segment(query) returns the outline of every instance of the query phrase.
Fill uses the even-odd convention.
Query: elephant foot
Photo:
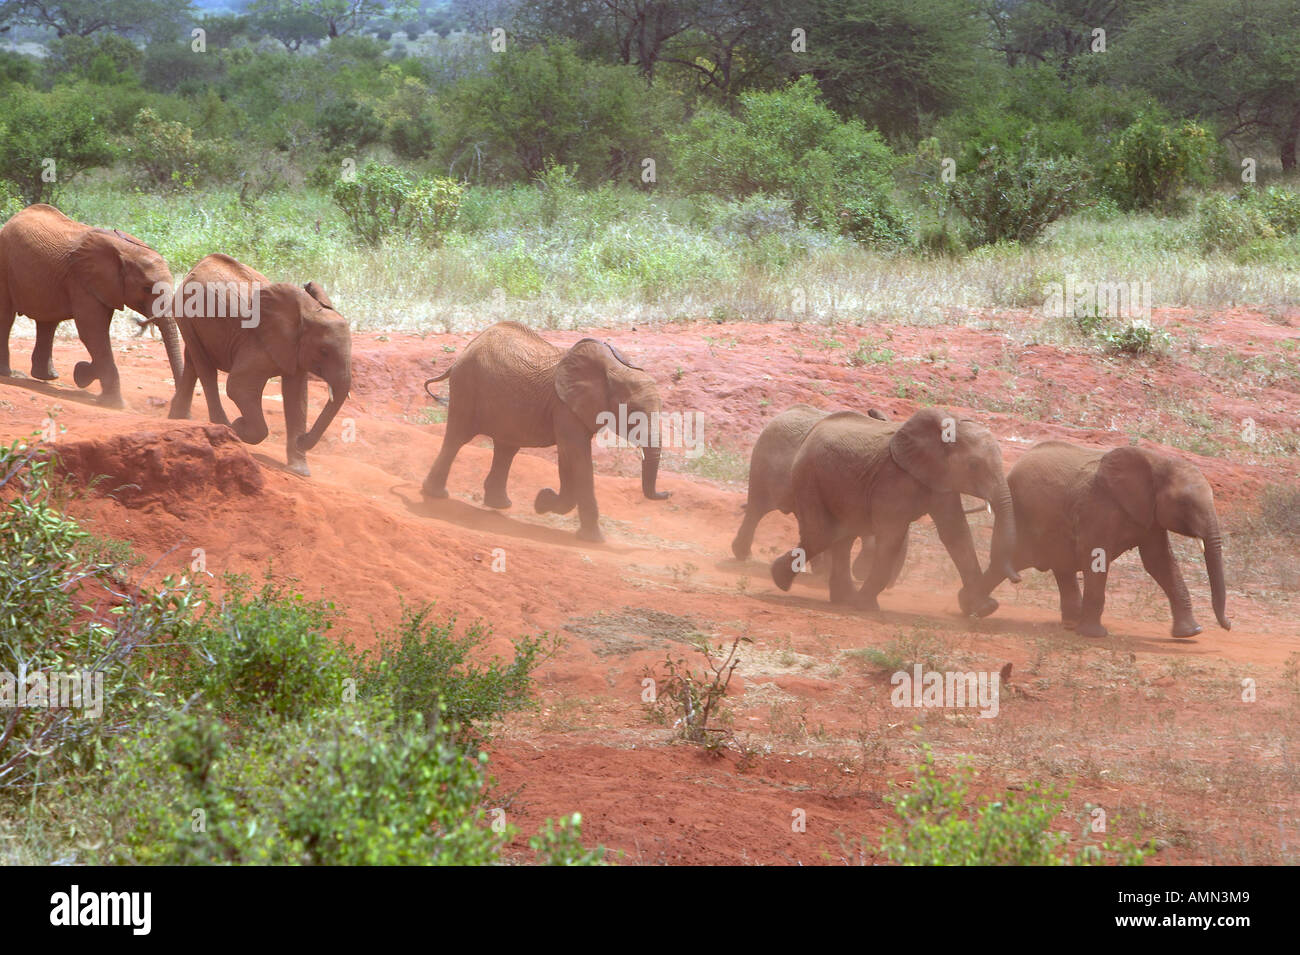
[[[973,596],[963,587],[958,596],[960,608],[965,615],[982,618],[993,614],[1000,606],[999,602],[990,596]]]
[[[251,431],[245,426],[245,418],[241,417],[230,423],[230,426],[240,440],[244,443],[253,445],[260,444],[267,436],[268,432],[264,427],[258,431]]]
[[[788,591],[792,584],[795,572],[792,567],[790,554],[786,553],[774,561],[771,566],[771,574],[774,582],[782,591]]]
[[[1079,622],[1077,618],[1066,618],[1062,617],[1061,624],[1062,628],[1068,631],[1074,631],[1077,629]]]
[[[594,543],[603,543],[605,539],[598,526],[593,526],[589,527],[580,527],[576,535],[579,540]]]
[[[512,507],[512,500],[502,491],[489,491],[485,490],[484,499],[484,505],[490,508],[497,509],[508,509]]]
[[[25,377],[21,372],[17,372],[11,369],[8,365],[0,366],[0,377],[17,379],[21,379]]]
[[[97,379],[94,368],[91,362],[82,361],[77,363],[74,367],[74,381],[78,388],[87,388]]]
[[[1193,620],[1182,623],[1175,622],[1171,630],[1172,636],[1176,638],[1189,638],[1200,634],[1204,629]]]
[[[866,612],[879,612],[880,608],[876,596],[867,595],[859,591],[852,602],[856,609]]]
[[[287,463],[287,469],[291,472],[302,477],[310,477],[310,469],[305,461],[291,461]]]
[[[99,396],[96,403],[102,407],[121,410],[126,408],[126,404],[120,393],[114,394],[106,393]]]
[[[535,497],[534,508],[536,513],[551,513],[564,514],[569,512],[574,506],[572,500],[566,505],[560,494],[549,488],[542,488]]]
[[[1108,630],[1098,622],[1081,622],[1076,625],[1075,632],[1082,636],[1092,638],[1103,638],[1109,635]]]
[[[422,496],[429,499],[446,499],[450,496],[448,490],[444,487],[433,488],[426,484],[421,487]]]
[[[733,540],[731,548],[734,556],[738,560],[747,560],[751,553],[750,545],[741,543],[737,540]]]
[[[38,380],[49,381],[58,379],[59,375],[50,362],[45,368],[39,368],[33,364],[30,377]]]

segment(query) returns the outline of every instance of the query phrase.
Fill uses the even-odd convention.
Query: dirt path
[[[641,863],[814,863],[876,858],[852,848],[863,835],[874,845],[894,816],[885,801],[890,781],[905,785],[924,741],[944,766],[969,753],[988,792],[1037,780],[1072,785],[1071,811],[1103,805],[1116,832],[1157,837],[1161,862],[1296,862],[1298,763],[1291,732],[1300,704],[1294,666],[1300,652],[1295,549],[1245,533],[1266,486],[1300,484],[1295,447],[1300,385],[1292,369],[1296,315],[1158,313],[1177,341],[1173,359],[1139,364],[1024,341],[1032,317],[1005,313],[963,326],[844,329],[703,323],[598,332],[659,378],[667,409],[704,411],[710,455],[692,467],[716,475],[736,470],[766,419],[797,400],[829,408],[878,406],[901,418],[928,401],[970,411],[1002,438],[1008,463],[1033,442],[1050,436],[1113,447],[1133,433],[1206,451],[1188,454],[1210,477],[1229,531],[1232,632],[1214,628],[1203,569],[1187,547],[1182,562],[1205,633],[1192,640],[1170,639],[1164,600],[1131,554],[1114,573],[1106,618],[1112,637],[1090,642],[1058,628],[1050,575],[1029,572],[1019,589],[1004,585],[996,615],[974,623],[956,615],[956,577],[930,526],[916,525],[905,575],[874,617],[830,607],[822,582],[804,580],[786,595],[772,585],[765,563],[794,539],[794,521],[774,513],[760,526],[752,562],[729,557],[745,486],[688,474],[681,454],[666,455],[668,502],[644,501],[631,451],[597,449],[597,492],[607,544],[585,545],[574,538],[575,518],[533,514],[536,489],[556,483],[553,452],[521,452],[510,477],[511,512],[486,511],[478,504],[491,453],[487,440],[463,450],[452,473],[450,501],[422,502],[419,485],[441,442],[438,408],[419,389],[471,336],[360,336],[354,344],[354,393],[302,479],[286,472],[278,385],[268,386],[269,440],[253,449],[201,421],[166,422],[169,374],[161,343],[137,340],[118,344],[127,412],[100,410],[69,382],[80,344],[61,340],[54,355],[67,383],[0,382],[0,433],[8,440],[40,430],[56,405],[57,443],[79,476],[111,476],[71,509],[97,534],[126,539],[162,574],[185,571],[200,547],[209,571],[297,577],[306,595],[326,594],[344,608],[351,638],[363,646],[398,620],[403,600],[493,624],[492,652],[509,653],[511,637],[542,630],[565,635],[565,649],[538,674],[542,709],[508,721],[495,745],[491,767],[520,848],[546,817],[581,810],[587,835]],[[670,741],[672,730],[647,716],[642,679],[670,653],[700,664],[691,643],[703,635],[715,644],[747,635],[728,710],[736,744],[722,756]],[[889,673],[910,665],[1012,673],[997,715],[891,706]],[[1231,445],[1247,417],[1262,438]],[[312,383],[312,411],[324,404],[324,385]],[[988,517],[974,516],[978,538],[987,541]],[[1242,702],[1244,679],[1254,680],[1255,702]],[[547,336],[561,345],[583,335],[558,331]]]

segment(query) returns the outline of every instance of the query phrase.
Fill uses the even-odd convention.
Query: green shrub
[[[546,636],[524,637],[515,642],[514,658],[507,662],[496,659],[476,664],[470,658],[492,632],[478,624],[470,625],[462,637],[455,634],[455,616],[440,624],[430,620],[431,606],[416,611],[406,610],[395,633],[381,640],[375,650],[362,655],[359,689],[365,699],[381,696],[390,700],[400,720],[419,714],[427,725],[444,722],[453,727],[467,739],[484,739],[483,725],[508,713],[536,705],[530,693],[532,672],[559,649],[559,641]]]
[[[113,152],[97,121],[95,106],[89,98],[73,88],[60,88],[46,94],[19,88],[0,99],[0,178],[14,183],[25,203],[52,202],[59,190],[86,169],[107,164],[113,157]]]
[[[1068,835],[1051,831],[1050,826],[1063,810],[1068,794],[1031,782],[1022,793],[1008,792],[971,806],[967,792],[974,773],[967,767],[959,768],[948,781],[937,775],[932,755],[927,745],[924,763],[914,767],[916,778],[910,790],[888,798],[902,825],[886,831],[880,850],[892,860],[903,865],[1090,865],[1113,861],[1126,865],[1139,865],[1153,851],[1122,838],[1096,845],[1089,842],[1073,855],[1068,851]]]
[[[340,102],[330,104],[321,109],[317,121],[317,128],[328,147],[335,150],[345,148],[360,149],[379,140],[385,128],[370,105],[347,99]]]
[[[376,245],[386,236],[397,233],[411,235],[431,244],[441,242],[458,217],[463,188],[458,182],[443,178],[426,178],[414,183],[398,169],[371,160],[355,177],[337,180],[332,189],[333,199],[345,214],[354,232],[369,244]]]
[[[490,864],[513,831],[495,832],[484,823],[482,756],[464,752],[445,732],[402,724],[378,703],[362,709],[333,709],[292,723],[265,723],[235,745],[227,728],[209,712],[179,713],[123,753],[103,801],[116,839],[94,861],[133,864],[316,864],[335,865]]]
[[[976,246],[1004,241],[1029,242],[1035,239],[1054,221],[1084,204],[1089,177],[1083,163],[1076,159],[1040,155],[1036,147],[1029,146],[1014,154],[1004,154],[996,146],[984,149],[978,167],[958,175],[949,190],[949,201],[968,220],[972,233],[971,244]]]
[[[1300,234],[1300,193],[1276,186],[1263,189],[1248,188],[1235,195],[1215,193],[1207,197],[1199,204],[1192,232],[1194,238],[1204,251],[1234,251],[1250,245]]]
[[[536,856],[538,864],[556,866],[603,866],[608,864],[605,860],[606,850],[602,845],[589,850],[581,844],[581,814],[575,813],[569,817],[561,819],[556,826],[549,817],[537,835],[531,838],[529,843]]]
[[[329,635],[337,615],[331,603],[310,600],[268,579],[259,593],[249,593],[247,578],[228,576],[226,594],[218,601],[209,598],[206,611],[187,627],[182,639],[191,654],[181,665],[180,687],[184,693],[197,692],[227,718],[242,719],[247,715],[266,714],[293,720],[343,698],[344,680],[352,676],[351,660]]]
[[[0,225],[24,208],[26,204],[15,185],[4,179],[0,179]]]
[[[1161,122],[1151,114],[1145,114],[1120,133],[1112,149],[1112,156],[1102,175],[1102,183],[1124,210],[1145,209],[1173,210],[1183,190],[1189,185],[1206,180],[1215,145],[1213,138],[1203,126],[1187,120],[1176,126]]]
[[[821,99],[816,82],[807,75],[783,89],[770,92],[749,91],[741,95],[739,114],[735,116],[715,108],[702,108],[682,131],[671,136],[674,181],[685,191],[708,192],[742,200],[759,194],[790,199],[797,215],[827,231],[847,233],[868,241],[892,240],[903,231],[902,219],[892,206],[890,173],[898,161],[880,136],[855,120],[844,123]]]
[[[115,579],[115,560],[102,558],[92,538],[64,515],[53,494],[53,464],[41,444],[17,442],[0,450],[0,676],[0,792],[25,791],[40,781],[48,784],[64,773],[89,773],[103,768],[105,748],[112,738],[128,732],[160,708],[167,679],[149,667],[139,665],[140,649],[167,637],[191,609],[186,593],[171,590],[168,582],[160,594],[119,597],[122,589]],[[88,675],[74,690],[70,677]]]
[[[216,176],[224,158],[220,145],[197,140],[192,129],[179,122],[164,121],[150,108],[146,107],[137,113],[132,135],[126,150],[126,157],[144,186],[155,189],[191,188],[204,179]]]

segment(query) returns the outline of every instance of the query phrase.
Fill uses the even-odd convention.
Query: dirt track
[[[110,476],[73,509],[98,534],[130,540],[160,576],[187,568],[193,547],[203,547],[209,570],[296,577],[309,597],[324,593],[346,610],[351,639],[364,646],[398,619],[402,599],[493,624],[492,651],[508,653],[510,637],[541,630],[564,634],[566,648],[538,674],[542,709],[507,722],[490,763],[521,847],[545,817],[581,810],[587,839],[624,851],[629,863],[840,863],[860,835],[875,843],[893,815],[884,801],[890,779],[905,785],[923,739],[945,764],[972,753],[986,790],[1073,781],[1072,810],[1102,804],[1117,831],[1157,837],[1161,862],[1296,862],[1299,767],[1291,734],[1300,700],[1287,658],[1300,651],[1293,553],[1261,554],[1259,566],[1229,556],[1229,633],[1214,627],[1203,567],[1184,548],[1183,567],[1204,632],[1192,641],[1169,638],[1167,608],[1134,553],[1124,558],[1109,587],[1107,640],[1089,641],[1059,629],[1050,575],[1027,572],[1024,585],[1000,589],[1001,610],[977,623],[956,616],[956,575],[928,524],[914,526],[908,567],[876,617],[831,608],[821,582],[804,580],[786,595],[772,585],[765,563],[794,540],[794,521],[773,513],[759,526],[753,562],[729,557],[746,489],[681,473],[682,457],[666,454],[662,504],[642,499],[633,452],[596,449],[597,492],[607,544],[589,546],[573,538],[577,518],[534,515],[533,494],[556,481],[553,451],[522,451],[510,476],[511,512],[486,511],[478,503],[491,455],[486,439],[464,448],[451,474],[451,500],[426,504],[418,488],[438,448],[443,425],[420,423],[433,405],[420,388],[472,335],[360,336],[354,341],[354,392],[329,434],[310,456],[310,480],[286,472],[278,385],[268,386],[268,441],[250,448],[202,420],[168,423],[169,373],[161,342],[117,341],[127,411],[101,410],[70,385],[80,343],[61,339],[54,351],[59,383],[0,382],[0,430],[6,441],[36,431],[57,404],[58,442],[79,477]],[[1001,437],[1008,467],[1029,444],[1053,436],[1104,447],[1126,443],[1129,432],[1185,436],[1203,418],[1222,442],[1248,417],[1269,441],[1295,444],[1300,382],[1288,374],[1213,374],[1221,355],[1267,363],[1297,337],[1300,315],[1156,312],[1177,342],[1173,359],[1143,364],[1021,342],[1033,316],[1005,312],[969,326],[840,328],[698,323],[637,330],[544,332],[559,345],[595,333],[658,377],[666,410],[704,411],[708,445],[743,459],[766,419],[797,400],[829,408],[878,406],[901,418],[927,402],[969,411]],[[698,664],[691,635],[752,638],[732,686],[732,728],[746,751],[719,756],[669,741],[670,730],[646,718],[640,680],[669,650]],[[891,707],[888,671],[851,655],[866,646],[977,671],[1013,668],[999,717]],[[1239,457],[1185,455],[1207,472],[1229,532],[1229,550],[1267,484],[1300,485],[1298,458],[1241,445]],[[850,362],[862,339],[893,361]],[[1258,702],[1241,703],[1241,679],[1256,679]],[[807,832],[791,831],[792,812],[806,810]],[[312,382],[312,415],[324,402],[324,385]],[[493,549],[505,549],[506,572],[493,572]],[[988,517],[974,516],[979,541],[987,541]],[[24,340],[15,339],[15,367],[23,368]]]

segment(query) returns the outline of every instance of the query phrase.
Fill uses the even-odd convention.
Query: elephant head
[[[174,380],[180,381],[183,367],[183,351],[180,335],[172,313],[173,288],[171,273],[166,263],[158,253],[139,240],[119,230],[90,229],[78,243],[71,256],[71,273],[90,294],[104,306],[113,310],[130,308],[158,326],[163,338]],[[93,379],[89,365],[82,362],[76,372],[77,384],[85,388]]]
[[[330,398],[310,430],[298,438],[298,448],[303,451],[311,450],[319,441],[348,397],[351,383],[351,337],[347,320],[337,313],[323,289],[314,281],[302,287],[289,283],[275,283],[258,291],[257,322],[252,332],[282,374],[311,373],[325,381],[330,387]]]
[[[573,413],[593,435],[611,420],[617,424],[612,430],[642,450],[642,489],[645,497],[652,500],[665,500],[672,493],[657,491],[656,486],[661,454],[661,446],[659,433],[661,402],[654,380],[641,369],[631,364],[609,344],[587,337],[578,342],[565,353],[556,367],[555,388],[561,402]]]
[[[938,409],[923,409],[901,425],[890,441],[890,453],[896,464],[914,478],[935,492],[962,493],[982,498],[989,502],[995,519],[990,563],[997,560],[1007,579],[1017,583],[1020,578],[1012,564],[1016,530],[1010,490],[1003,470],[1001,449],[990,431],[974,422]]]
[[[1141,529],[1159,528],[1199,540],[1202,544],[1215,615],[1222,628],[1231,629],[1231,622],[1226,616],[1226,598],[1221,536],[1211,487],[1201,472],[1188,462],[1136,447],[1121,447],[1106,453],[1098,462],[1095,483]]]

